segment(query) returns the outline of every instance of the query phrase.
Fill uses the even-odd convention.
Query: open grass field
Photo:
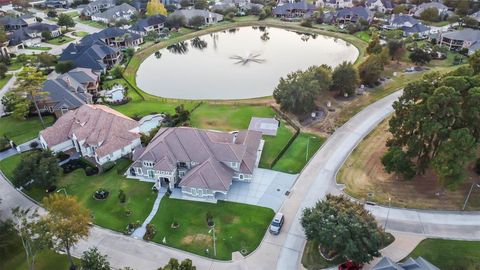
[[[459,241],[453,240],[431,239],[425,239],[406,257],[411,257],[416,258],[421,256],[440,269],[461,270],[475,270],[480,269],[480,241]]]
[[[354,34],[354,35],[360,39],[368,43],[369,41],[370,43],[371,38],[369,34],[368,35],[367,31],[361,31]]]
[[[46,42],[53,45],[62,45],[69,42],[74,40],[73,38],[63,35],[49,40],[47,41]]]
[[[20,154],[19,154],[0,160],[0,169],[5,175],[8,179],[12,180],[13,178],[13,172],[17,166],[20,162],[22,158],[23,157],[29,154],[29,152],[25,152]]]
[[[20,144],[30,140],[38,136],[39,131],[43,129],[40,121],[38,117],[31,117],[25,120],[19,120],[11,116],[8,116],[0,118],[0,136],[5,136],[13,141],[17,144]],[[43,118],[47,127],[53,124],[54,120],[53,116],[44,116]]]
[[[337,181],[346,185],[345,192],[354,197],[377,202],[386,205],[390,196],[392,205],[400,207],[427,209],[458,210],[462,208],[467,194],[471,186],[471,180],[467,177],[463,184],[459,185],[458,190],[447,190],[442,188],[433,172],[429,171],[423,176],[417,176],[410,180],[402,180],[395,175],[386,173],[380,160],[386,150],[385,144],[389,135],[388,130],[388,121],[383,121],[380,125],[369,134],[357,147],[348,158],[343,166],[340,170],[337,176]],[[474,188],[471,196],[468,202],[466,210],[476,210],[480,209],[480,189]],[[473,179],[478,178],[472,170],[467,171]]]
[[[318,150],[324,142],[325,138],[315,135],[307,133],[300,133],[295,140],[289,147],[272,169],[288,173],[299,173]]]
[[[232,258],[231,253],[237,251],[243,251],[244,255],[248,254],[256,249],[260,243],[274,214],[271,209],[256,206],[222,201],[218,201],[217,204],[171,199],[165,196],[161,202],[159,210],[151,223],[155,225],[157,231],[153,239],[155,242],[163,244],[164,236],[166,241],[165,245],[177,248],[201,255],[221,260],[229,260]],[[208,233],[210,229],[206,222],[206,216],[208,211],[212,214],[215,225],[217,256],[214,256],[212,235]],[[174,220],[180,225],[177,229],[170,228]],[[210,250],[206,255],[206,249]]]
[[[121,158],[115,167],[109,171],[100,175],[90,176],[86,176],[83,169],[78,169],[68,174],[64,175],[57,184],[58,190],[62,188],[66,189],[67,194],[76,196],[78,200],[82,205],[90,210],[93,217],[93,222],[97,225],[117,231],[123,232],[129,223],[138,221],[143,222],[150,212],[157,194],[151,190],[152,184],[132,179],[127,179],[122,175],[130,162]],[[36,189],[27,190],[27,194],[39,202],[47,195],[44,190]],[[109,196],[104,200],[95,200],[93,197],[94,192],[100,188],[103,188],[110,192]],[[123,204],[119,202],[118,195],[120,190],[124,191],[127,197],[127,201]],[[126,211],[131,210],[131,215],[127,216]],[[117,173],[118,168],[121,174]]]

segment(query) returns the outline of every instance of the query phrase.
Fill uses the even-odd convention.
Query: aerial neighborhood
[[[469,0],[41,0],[0,0],[0,269],[166,270],[241,269],[437,270],[478,269],[480,259],[480,2]]]

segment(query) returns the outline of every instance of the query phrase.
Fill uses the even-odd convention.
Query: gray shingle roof
[[[75,109],[87,103],[92,98],[90,94],[86,93],[81,89],[72,89],[70,85],[65,81],[61,79],[57,79],[53,80],[46,80],[43,86],[42,91],[48,93],[47,100],[54,104],[54,111],[61,109],[63,107],[67,109]]]
[[[340,18],[343,18],[349,16],[353,16],[355,15],[366,20],[367,20],[371,17],[372,13],[367,8],[363,7],[352,7],[350,8],[345,8],[338,11],[336,16]]]
[[[421,257],[416,258],[418,259],[408,258],[405,262],[401,263],[397,263],[393,261],[389,258],[388,257],[384,257],[371,269],[374,270],[441,270],[423,258]]]
[[[133,7],[126,3],[124,3],[118,6],[115,6],[103,12],[95,14],[94,16],[96,17],[103,18],[109,20],[114,19],[118,17],[123,16],[130,13],[131,12],[136,12],[137,10]]]
[[[182,10],[177,10],[175,11],[171,14],[168,16],[175,16],[180,15],[180,16],[184,15],[187,20],[187,21],[192,18],[197,16],[201,16],[205,18],[208,17],[217,17],[217,20],[219,20],[223,19],[223,16],[220,14],[214,13],[206,10],[194,9],[180,9]]]
[[[288,13],[292,10],[301,10],[305,12],[311,11],[315,10],[315,5],[311,4],[308,4],[305,0],[300,2],[286,3],[282,5],[278,6],[277,6],[273,9],[273,13],[276,15],[283,15]]]
[[[129,29],[132,30],[140,32],[144,32],[145,30],[145,28],[156,25],[164,24],[166,20],[166,17],[163,15],[158,14],[158,15],[151,16],[140,20]]]
[[[464,28],[466,29],[451,32],[443,33],[442,36],[451,39],[467,41],[480,41],[480,30],[476,30],[468,28]]]

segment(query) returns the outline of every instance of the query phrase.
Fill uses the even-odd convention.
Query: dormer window
[[[154,166],[154,162],[148,161],[143,161],[143,165],[146,167],[153,167]]]

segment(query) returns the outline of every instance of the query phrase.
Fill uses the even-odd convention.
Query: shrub
[[[95,167],[91,167],[89,166],[85,168],[85,172],[86,176],[90,176],[94,175],[98,173],[98,169]]]
[[[149,241],[153,238],[156,232],[156,229],[154,225],[150,223],[146,225],[146,232],[143,237],[144,240]]]
[[[119,198],[120,203],[125,203],[127,198],[126,195],[123,190],[119,190],[118,198]]]
[[[301,26],[306,27],[312,27],[312,20],[309,18],[307,18],[303,20],[302,19]]]
[[[102,165],[103,172],[107,172],[113,168],[115,166],[115,162],[110,161]]]
[[[8,139],[4,137],[0,137],[0,152],[7,150],[12,147],[11,146],[10,143]]]
[[[71,156],[67,154],[66,153],[62,151],[56,154],[57,159],[59,159],[59,161],[63,161],[68,159]]]
[[[37,148],[39,144],[37,141],[32,141],[34,142],[31,142],[29,146],[31,147],[29,148]]]

